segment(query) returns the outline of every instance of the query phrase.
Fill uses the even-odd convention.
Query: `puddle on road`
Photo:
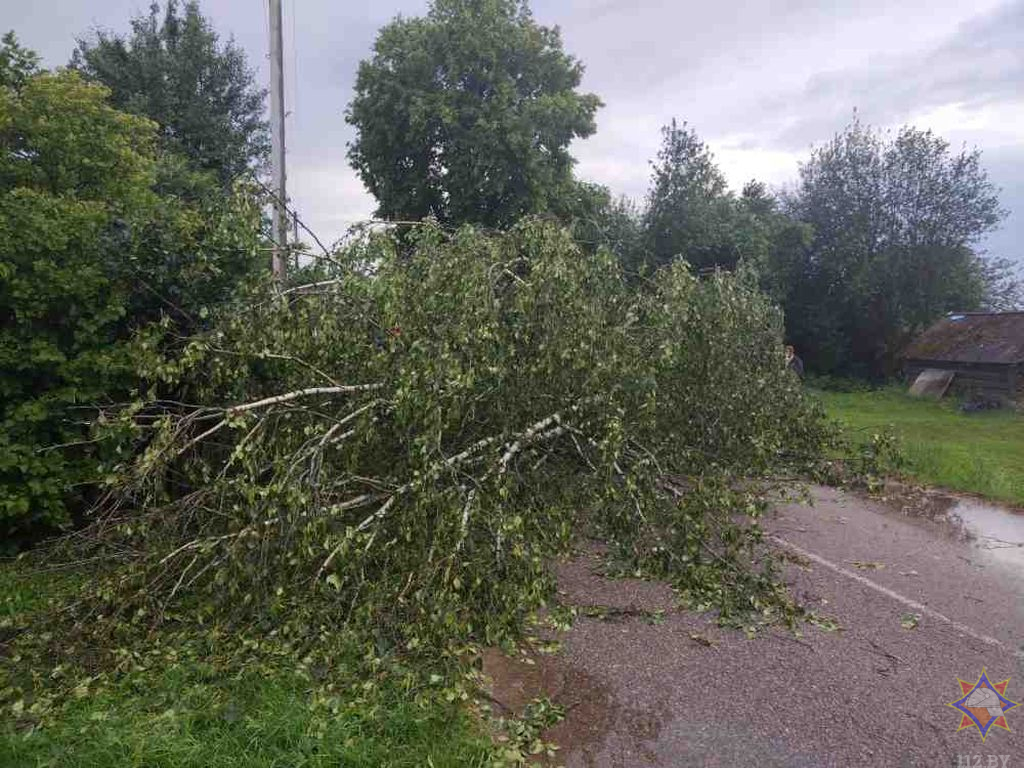
[[[988,562],[1008,567],[1024,582],[1024,510],[1004,506],[976,497],[960,495],[947,491],[890,481],[881,499],[886,509],[899,514],[910,523],[940,530],[969,545]]]
[[[973,539],[974,546],[985,551],[986,555],[994,561],[1002,563],[1024,572],[1024,514],[975,499],[969,498],[961,498],[947,511],[950,516],[960,522]]]

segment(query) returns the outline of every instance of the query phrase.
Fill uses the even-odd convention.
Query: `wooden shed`
[[[953,372],[952,386],[959,391],[1010,400],[1024,400],[1024,312],[966,312],[949,314],[922,333],[907,349],[904,355],[904,371],[910,381],[914,381],[921,372],[929,369]]]

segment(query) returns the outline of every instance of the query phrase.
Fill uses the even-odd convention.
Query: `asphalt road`
[[[591,553],[559,567],[559,588],[565,603],[622,610],[606,618],[581,616],[562,637],[563,652],[539,661],[547,692],[569,710],[565,720],[548,734],[563,746],[555,763],[574,767],[635,766],[828,766],[988,766],[992,754],[1001,766],[1024,768],[1024,705],[1005,714],[1011,731],[991,728],[984,744],[976,727],[957,731],[961,715],[946,704],[962,697],[958,678],[974,683],[985,669],[993,684],[1011,677],[1005,696],[1024,702],[1024,569],[989,539],[965,540],[946,524],[907,518],[882,505],[829,489],[817,488],[814,506],[784,505],[765,526],[779,544],[798,552],[786,575],[799,599],[842,627],[834,632],[808,627],[801,638],[777,630],[750,640],[741,633],[718,629],[709,618],[680,610],[667,586],[636,580],[611,580],[599,575],[600,558]],[[642,612],[665,610],[664,620],[650,621]],[[920,616],[914,629],[903,626],[910,613]]]

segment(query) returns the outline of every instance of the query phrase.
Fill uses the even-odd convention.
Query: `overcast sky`
[[[1024,261],[1024,0],[1009,3],[992,0],[837,0],[833,2],[724,0],[710,3],[682,3],[665,0],[535,0],[532,6],[538,22],[561,27],[565,48],[587,65],[583,87],[603,98],[596,135],[575,145],[579,177],[608,185],[614,192],[641,198],[647,187],[650,160],[658,149],[660,127],[674,117],[689,122],[711,146],[735,189],[753,176],[777,186],[792,181],[812,144],[822,143],[849,121],[855,107],[863,121],[882,128],[908,123],[935,130],[955,145],[977,145],[1011,215],[987,244],[990,252]],[[376,30],[397,14],[418,15],[426,11],[427,0],[284,0],[287,74],[289,191],[306,222],[326,241],[341,236],[349,224],[369,216],[374,204],[345,160],[346,144],[353,136],[343,117],[359,60],[369,55]],[[124,31],[130,16],[147,8],[141,0],[3,0],[2,28],[13,27],[24,44],[39,51],[48,65],[66,64],[76,37],[95,27]],[[264,0],[203,0],[202,7],[224,36],[233,35],[266,82],[267,21]]]

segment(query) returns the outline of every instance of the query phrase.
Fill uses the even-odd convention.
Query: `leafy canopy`
[[[662,146],[654,163],[651,182],[642,219],[647,264],[656,267],[681,258],[698,270],[718,268],[734,269],[741,263],[764,266],[781,232],[773,211],[765,202],[769,197],[763,187],[749,185],[743,197],[738,200],[729,190],[724,176],[715,163],[709,148],[689,126],[673,121],[662,129]]]
[[[492,226],[508,225],[525,214],[552,210],[561,196],[571,193],[573,160],[567,149],[573,138],[590,136],[595,130],[594,116],[601,103],[595,95],[578,93],[584,66],[563,51],[559,31],[536,24],[524,0],[434,0],[426,18],[398,18],[379,32],[371,59],[361,62],[347,119],[359,132],[349,151],[349,160],[378,202],[378,216],[393,220],[417,220],[431,216],[445,224],[471,222]]]
[[[730,246],[720,230],[730,204],[725,179],[715,164],[709,149],[685,123],[681,126],[674,120],[662,129],[662,145],[653,166],[651,185],[647,198],[645,221],[650,258],[657,264],[664,264],[681,257],[698,267],[710,266],[726,261],[734,265],[735,257],[723,257]]]
[[[96,414],[89,406],[126,397],[135,380],[135,360],[127,341],[148,324],[161,322],[184,333],[198,327],[204,306],[213,306],[231,292],[233,283],[253,269],[259,208],[236,198],[202,194],[210,186],[190,177],[159,153],[155,123],[117,110],[108,104],[108,90],[71,72],[42,73],[26,78],[19,89],[0,87],[0,467],[0,533],[23,536],[68,523],[68,509],[83,499],[84,484],[97,478],[99,455],[87,427]],[[170,174],[193,185],[192,202],[158,192],[161,178]]]
[[[982,166],[979,149],[952,151],[946,141],[930,132],[906,126],[890,137],[855,122],[813,153],[801,170],[800,184],[789,204],[790,214],[814,227],[814,241],[789,273],[791,285],[784,305],[792,334],[815,366],[825,370],[881,376],[895,373],[901,348],[917,333],[945,312],[978,309],[991,291],[990,270],[976,250],[979,240],[1006,216],[999,204],[998,194]]]
[[[0,41],[0,87],[12,88],[16,90],[20,89],[31,76],[39,71],[39,55],[33,51],[25,48],[20,45],[14,32],[9,30]]]
[[[225,185],[247,170],[263,163],[268,151],[267,126],[263,118],[265,91],[257,87],[243,51],[230,39],[223,44],[195,0],[188,0],[180,12],[177,0],[169,0],[162,16],[158,2],[151,5],[148,14],[131,19],[131,34],[126,37],[100,30],[90,39],[80,39],[70,65],[110,88],[112,105],[121,110],[148,117],[159,123],[161,136],[169,146],[184,153],[196,169],[214,171]]]

